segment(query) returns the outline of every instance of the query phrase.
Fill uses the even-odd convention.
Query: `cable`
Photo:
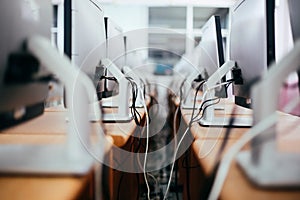
[[[232,129],[232,124],[234,124],[235,118],[234,116],[236,111],[236,106],[234,106],[229,121],[229,126],[226,130],[224,140],[223,138],[221,146],[216,156],[215,163],[212,171],[209,176],[205,178],[205,183],[203,187],[202,198],[200,199],[207,199],[209,194],[211,191],[220,163],[221,156],[227,144],[230,133]]]
[[[240,150],[243,146],[255,137],[262,133],[266,129],[275,124],[277,120],[277,116],[276,112],[271,115],[263,120],[255,126],[249,131],[235,144],[232,147],[224,156],[220,163],[219,167],[215,166],[220,170],[218,170],[216,179],[215,179],[213,187],[209,197],[210,200],[216,199],[219,195],[220,193],[226,177],[229,170],[230,164],[234,158],[235,156]],[[300,100],[297,96],[296,100],[291,101],[290,103],[285,106],[283,110],[289,110],[292,106],[296,106],[298,104],[294,101]]]
[[[218,104],[220,100],[220,98],[212,98],[214,99],[209,99],[203,102],[200,107],[198,112],[195,117],[193,117],[192,121],[191,119],[192,123],[199,121],[202,117],[204,112],[207,108],[207,107]],[[204,105],[211,101],[216,101],[214,100],[218,100],[218,102],[212,103],[204,107]],[[201,112],[202,111],[203,111],[201,117],[198,119],[197,119],[199,116]]]
[[[177,132],[176,128],[177,130],[176,124],[178,112],[180,107],[177,107],[174,114],[173,123],[173,130],[174,144],[174,149],[178,148],[177,147]]]
[[[198,94],[198,93],[200,89],[203,85],[205,82],[206,81],[202,81],[196,89],[196,90],[193,101],[193,107],[192,111],[191,120],[189,124],[189,127],[193,122],[192,123],[193,120],[195,111],[196,101]],[[202,103],[201,103],[202,105],[204,104]]]
[[[184,79],[181,84],[180,87],[179,91],[180,93],[179,99],[180,97],[179,101],[180,99],[180,102],[179,104],[180,106],[183,98],[183,89],[182,91],[185,81],[187,80],[185,79]]]
[[[189,128],[191,128],[193,121],[195,111],[196,101],[198,94],[199,91],[202,86],[205,82],[206,81],[202,81],[196,89],[196,90],[193,101],[193,109],[191,117],[191,120],[189,124]],[[190,180],[189,174],[190,172],[189,168],[186,168],[186,174],[187,190],[187,196],[188,200],[190,200],[191,199],[190,194],[189,180]],[[187,163],[190,163],[188,162],[189,160],[187,156],[187,158]],[[188,157],[187,152],[185,153]]]
[[[150,173],[147,173],[147,175],[151,177],[155,182],[155,183],[158,187],[158,184],[159,186],[158,181],[155,177],[155,176]]]
[[[210,106],[214,105],[218,103],[219,103],[220,99],[221,98],[213,98],[215,99],[210,99],[205,101],[200,104],[198,108],[198,112],[196,116],[196,117],[194,117],[192,121],[195,122],[197,117],[200,115],[201,110],[202,112],[203,107],[207,102],[211,101],[218,100],[218,102],[211,105],[208,106]],[[205,99],[206,95],[207,95],[208,91],[214,89],[223,85],[227,85],[232,83],[232,81],[230,80],[219,84],[216,84],[216,85],[212,87],[207,89],[204,93],[202,99]]]
[[[188,126],[180,140],[174,153],[173,161],[172,163],[169,180],[168,179],[168,184],[166,190],[163,200],[166,200],[167,196],[170,186],[173,172],[176,159],[176,156],[178,152],[180,146],[189,129],[190,129],[192,125],[195,121],[195,118],[193,117],[195,109],[193,109],[190,122]],[[204,80],[197,88],[194,98],[193,106],[195,107],[196,102],[196,98],[201,86],[206,82]],[[204,100],[207,93],[208,91],[215,88],[229,83],[225,82],[224,83],[218,84],[213,87],[206,90],[203,96]],[[206,100],[200,104],[199,109],[203,110],[202,109],[205,103],[210,102],[208,101],[216,100],[216,98],[214,99]],[[206,106],[206,108],[209,106],[213,105],[215,104],[213,104]],[[218,97],[217,99],[219,99]]]
[[[150,200],[150,189],[147,178],[146,170],[147,158],[148,154],[149,140],[149,121],[148,112],[145,100],[145,98],[143,92],[141,96],[142,98],[143,106],[145,110],[146,120],[146,145],[144,161],[143,169],[144,175],[144,179],[146,184],[147,190],[147,196],[148,200]]]
[[[167,196],[170,186],[173,172],[175,163],[176,161],[176,156],[178,152],[180,146],[189,129],[191,128],[193,122],[192,118],[193,120],[194,109],[193,109],[190,122],[187,128],[183,134],[183,135],[180,140],[174,153],[173,161],[172,164],[169,178],[168,183],[165,194],[163,199],[165,200],[167,197]],[[194,108],[196,103],[196,99],[199,89],[200,91],[200,88],[205,82],[203,81],[197,88],[194,99]],[[201,107],[203,103],[202,101],[201,105]]]
[[[182,143],[183,139],[187,133],[189,129],[189,128],[188,126],[184,133],[179,142],[174,154],[174,156],[171,169],[170,174],[170,176],[166,190],[163,200],[166,200],[168,192],[170,187],[171,179],[173,172],[174,167],[176,160],[176,156],[179,149],[180,144]]]
[[[210,200],[214,200],[218,198],[230,167],[230,165],[235,156],[241,149],[246,144],[255,137],[262,133],[265,130],[276,123],[277,119],[277,115],[276,112],[275,112],[268,117],[261,121],[246,133],[234,144],[224,156],[221,161],[218,170],[216,178],[214,182],[213,187],[208,199]]]
[[[131,77],[126,77],[127,81],[128,80],[132,87],[132,105],[130,111],[131,109],[131,113],[134,119],[136,124],[139,126],[142,125],[140,124],[141,120],[142,119],[140,114],[136,108],[136,103],[138,91],[139,91],[138,88],[137,84],[135,83]]]
[[[102,76],[101,75],[100,80],[104,80],[102,79],[106,80],[109,80],[117,82],[117,79],[114,77]]]

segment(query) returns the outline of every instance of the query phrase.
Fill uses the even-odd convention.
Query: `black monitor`
[[[0,91],[1,95],[0,102],[0,130],[25,121],[40,115],[44,110],[44,104],[48,91],[48,83],[45,78],[50,76],[50,73],[42,66],[36,58],[27,51],[25,43],[28,38],[34,35],[39,35],[51,39],[52,11],[51,1],[37,0],[32,3],[31,1],[17,0],[12,1],[1,1],[0,6],[1,11],[0,13],[1,35],[0,39],[1,43],[0,50]]]
[[[236,61],[236,66],[241,69],[242,84],[234,84],[233,93],[235,96],[235,100],[236,104],[247,107],[250,107],[248,99],[250,99],[250,94],[249,87],[254,80],[261,76],[262,73],[266,71],[268,66],[275,60],[275,47],[274,24],[274,18],[275,0],[240,0],[232,7],[232,18],[230,36],[230,60]]]
[[[71,58],[72,62],[77,66],[91,78],[96,85],[97,80],[94,79],[100,76],[95,76],[96,68],[99,64],[102,58],[106,57],[105,52],[106,50],[105,37],[104,12],[98,0],[64,0],[64,50],[65,54]]]
[[[201,51],[200,49],[201,54],[199,60],[199,66],[205,69],[206,73],[208,77],[205,77],[205,79],[209,78],[212,75],[224,64],[224,53],[221,29],[220,17],[218,16],[212,16],[205,24],[202,29],[202,35],[201,40],[199,44]],[[216,96],[223,97],[227,97],[226,87],[219,87],[221,88],[216,90]],[[221,82],[226,81],[226,77],[223,77]]]

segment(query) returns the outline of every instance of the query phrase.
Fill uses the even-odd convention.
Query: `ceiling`
[[[105,3],[122,4],[132,4],[150,6],[186,6],[188,5],[206,7],[229,7],[233,5],[237,0],[101,0],[101,3]]]

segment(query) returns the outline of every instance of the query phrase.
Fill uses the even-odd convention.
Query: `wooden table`
[[[220,199],[240,200],[241,199],[300,199],[300,189],[296,190],[288,190],[282,189],[270,190],[259,188],[252,184],[248,180],[234,161],[231,166],[220,196]],[[194,123],[191,129],[191,133],[195,139],[192,145],[193,153],[195,156],[201,167],[202,172],[207,176],[212,170],[216,160],[216,156],[222,142],[223,141],[226,128],[201,127],[198,123]],[[300,128],[300,118],[298,117],[280,113],[278,127],[279,135],[278,146],[281,151],[289,151],[298,152],[300,157],[300,134],[299,136]],[[250,129],[246,128],[233,128],[229,137],[225,152],[244,134]],[[240,107],[237,110],[237,116],[243,117],[247,116],[251,116],[251,110]],[[190,122],[191,110],[187,110],[181,109],[182,117],[186,125]],[[226,109],[225,115],[229,115],[233,106],[233,104],[228,103],[228,109]],[[216,111],[215,114],[220,116],[220,111]],[[294,125],[298,123],[298,127]],[[249,148],[248,144],[245,148]]]
[[[0,176],[0,199],[52,199],[94,199],[94,173],[92,169],[89,173],[83,176],[51,176],[17,175],[6,175],[4,174]],[[66,111],[63,107],[47,108],[43,115],[20,125],[5,130],[0,132],[0,144],[54,144],[63,143],[66,139],[67,122],[66,119]],[[113,144],[119,147],[124,146],[136,127],[134,121],[127,123],[110,123],[102,124],[106,134],[107,144],[107,151]],[[95,132],[97,125],[93,124],[91,129]],[[145,115],[143,109],[140,109],[141,115]]]

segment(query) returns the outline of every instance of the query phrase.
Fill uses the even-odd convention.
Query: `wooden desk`
[[[52,199],[93,199],[94,195],[93,192],[94,188],[93,181],[94,179],[93,170],[84,176],[77,177],[69,176],[49,176],[15,175],[0,175],[0,199]],[[65,109],[60,107],[54,108],[46,109],[45,113],[41,116],[18,126],[13,127],[0,132],[0,144],[56,144],[64,142],[66,139],[67,122]],[[110,147],[112,143],[117,146],[123,146],[134,131],[136,127],[134,121],[127,123],[111,123],[103,124],[104,131],[106,129],[107,140]],[[94,132],[97,124],[93,124],[93,130]],[[142,115],[144,114],[143,110],[140,110]]]
[[[249,182],[235,162],[233,162],[221,193],[220,199],[228,199],[232,200],[239,199],[300,199],[300,190],[286,190],[282,189],[270,190],[258,188]],[[205,175],[208,175],[211,171],[215,162],[217,153],[223,140],[226,128],[201,127],[198,123],[194,123],[191,129],[191,134],[194,136],[195,140],[192,145],[193,151]],[[299,134],[300,130],[300,126],[295,126],[296,123],[300,124],[300,118],[285,114],[280,114],[278,128],[280,135],[278,146],[280,150],[289,151],[296,151],[300,152],[300,138]],[[229,140],[225,149],[225,153],[249,128],[233,128],[229,137]],[[190,121],[191,110],[187,110],[181,109],[183,120],[187,125]],[[237,111],[237,116],[241,116],[251,115],[251,111],[240,107]],[[289,130],[288,134],[282,131]],[[216,115],[221,114],[216,111]],[[248,144],[245,148],[249,148]],[[231,112],[224,112],[227,114]],[[225,109],[229,111],[231,109]]]

